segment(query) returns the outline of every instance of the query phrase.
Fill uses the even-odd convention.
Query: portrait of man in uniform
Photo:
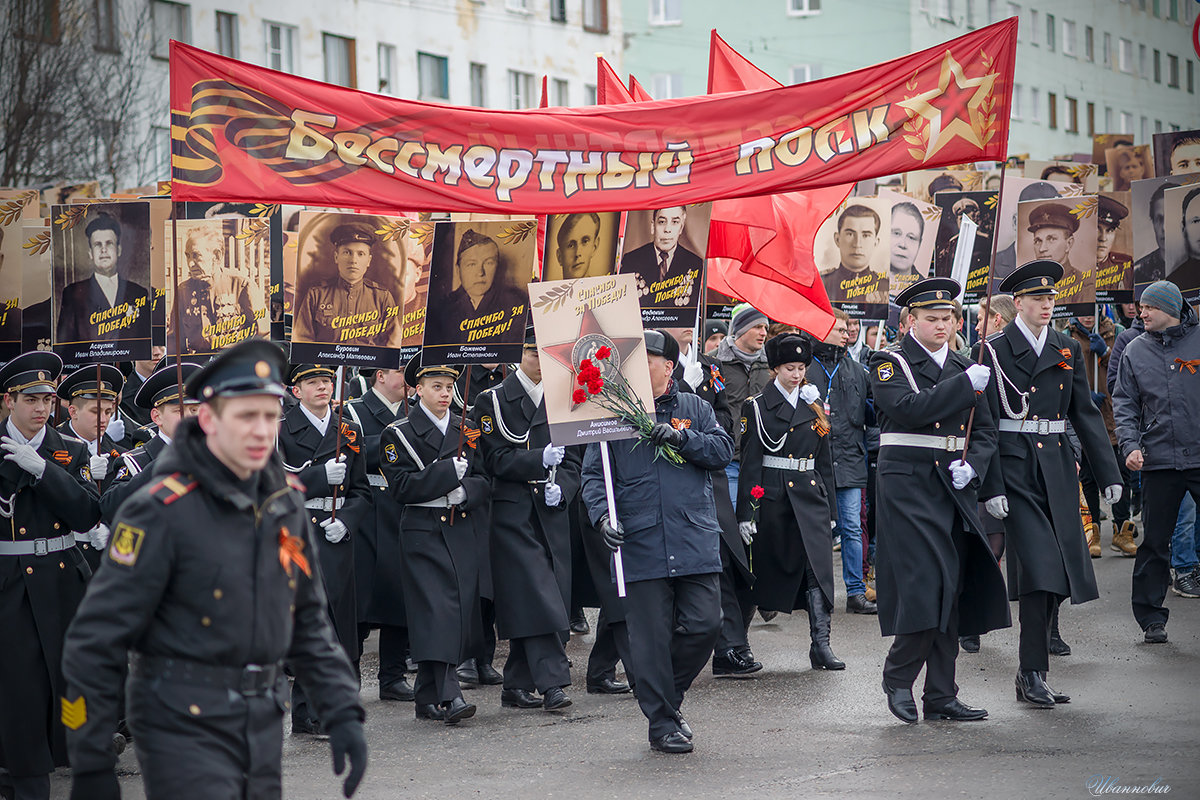
[[[1018,214],[1021,232],[1017,244],[1017,257],[1021,265],[1037,259],[1054,261],[1063,267],[1063,275],[1056,285],[1058,290],[1056,314],[1066,314],[1072,306],[1095,304],[1095,286],[1094,273],[1096,249],[1096,214],[1087,214],[1085,208],[1088,199],[1080,197],[1018,203]]]
[[[616,267],[616,247],[620,224],[620,212],[585,212],[549,216],[547,220],[546,244],[543,256],[543,280],[573,279],[614,274]]]
[[[293,315],[293,342],[378,346],[387,346],[397,334],[400,316],[395,296],[381,284],[367,277],[378,238],[370,226],[362,223],[345,223],[337,226],[329,234],[335,273],[309,286],[296,306]]]
[[[148,290],[149,256],[146,228],[148,224],[148,205],[136,204],[143,214],[105,204],[88,210],[83,228],[84,242],[79,242],[72,231],[61,231],[64,244],[70,241],[63,258],[74,263],[63,263],[63,276],[77,278],[62,287],[56,321],[56,344],[137,339],[145,339],[148,346],[151,333],[151,309]],[[137,232],[127,230],[120,217],[134,217],[127,221],[144,223]],[[135,247],[123,246],[132,235],[138,241]]]
[[[680,243],[688,220],[688,209],[684,206],[675,206],[644,212],[630,212],[628,225],[635,226],[645,223],[647,218],[651,241],[623,254],[620,272],[637,274],[640,287],[644,283],[647,292],[654,283],[687,275],[689,270],[702,270],[703,258]]]
[[[1200,173],[1200,130],[1188,130],[1153,134],[1156,174],[1160,176],[1175,176],[1193,173]]]
[[[1186,301],[1193,302],[1200,292],[1200,184],[1169,189],[1165,192],[1166,236],[1166,249],[1167,263],[1172,264],[1165,277],[1177,285],[1183,293]]]
[[[952,191],[957,192],[977,190],[983,183],[983,173],[971,170],[917,170],[904,173],[904,191],[915,199],[931,203],[936,202],[936,195],[940,192]]]
[[[1097,248],[1096,263],[1097,291],[1106,295],[1114,291],[1132,292],[1133,284],[1132,255],[1127,251],[1130,240],[1129,231],[1122,224],[1129,215],[1127,191],[1100,194],[1097,217]]]
[[[997,217],[997,251],[993,280],[998,281],[1003,280],[1017,268],[1016,245],[1020,229],[1018,223],[1018,203],[1054,198],[1079,191],[1074,185],[1052,183],[1035,179],[1006,176],[1004,182],[1004,190],[1000,196],[1000,205]]]
[[[819,230],[816,247],[826,260],[821,276],[830,301],[837,302],[887,306],[888,298],[886,279],[888,247],[879,248],[882,225],[881,214],[868,203],[880,204],[877,198],[856,198],[837,215],[832,237],[832,252],[821,233],[828,231],[828,223]]]
[[[1166,226],[1165,192],[1181,183],[1180,179],[1167,177],[1134,182],[1132,193],[1132,205],[1135,213],[1134,228],[1135,257],[1134,276],[1135,285],[1145,285],[1165,278],[1166,271],[1165,252]],[[1147,247],[1147,243],[1153,243],[1152,249]]]
[[[712,204],[689,205],[628,212],[620,273],[634,275],[645,324],[678,327],[691,327],[695,322],[704,275],[704,257],[706,252]]]

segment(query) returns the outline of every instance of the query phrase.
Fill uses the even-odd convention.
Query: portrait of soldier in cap
[[[1097,220],[1097,240],[1096,273],[1098,291],[1102,287],[1107,291],[1119,290],[1132,291],[1133,285],[1132,255],[1125,251],[1130,241],[1129,231],[1121,226],[1129,213],[1128,207],[1121,199],[1128,201],[1128,192],[1102,193],[1099,197]]]
[[[968,273],[974,273],[985,268],[991,258],[993,229],[995,224],[995,193],[983,191],[967,192],[942,192],[935,197],[934,203],[942,209],[934,261],[936,275],[949,276],[953,269],[953,260],[957,250],[964,217],[970,219],[977,227],[968,265]]]
[[[890,225],[885,233],[882,223],[883,216],[890,211],[890,206],[877,198],[855,197],[847,206],[821,226],[814,242],[814,250],[828,297],[833,302],[866,305],[886,305],[888,301],[887,279],[889,263],[889,246],[879,247],[881,235],[890,235]]]
[[[1001,195],[1001,204],[997,217],[997,251],[993,280],[1003,280],[1016,269],[1018,263],[1016,255],[1016,243],[1019,231],[1017,207],[1019,202],[1048,199],[1061,196],[1068,186],[1034,179],[1006,176],[1004,182],[1004,191]]]
[[[1017,204],[1020,229],[1017,245],[1018,262],[1025,263],[1035,260],[1050,260],[1063,266],[1063,277],[1057,282],[1059,304],[1064,306],[1095,303],[1095,283],[1092,275],[1095,262],[1095,214],[1085,215],[1082,209],[1085,202],[1081,197]]]

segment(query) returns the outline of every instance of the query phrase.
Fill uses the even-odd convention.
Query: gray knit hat
[[[748,304],[742,304],[734,309],[729,330],[730,337],[735,340],[751,328],[760,324],[765,324],[769,322],[767,316]]]
[[[1159,280],[1146,287],[1141,296],[1139,302],[1143,305],[1148,305],[1159,309],[1173,318],[1180,318],[1183,305],[1183,299],[1180,289],[1172,282],[1165,280]]]

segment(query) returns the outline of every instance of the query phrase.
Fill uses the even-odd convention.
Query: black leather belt
[[[142,679],[159,679],[193,685],[223,688],[238,692],[244,696],[258,696],[271,688],[282,673],[282,661],[267,665],[249,664],[240,667],[208,664],[184,659],[152,656],[133,652],[130,663],[131,674]]]

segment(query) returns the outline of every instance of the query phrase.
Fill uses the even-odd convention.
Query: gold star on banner
[[[929,123],[928,142],[923,161],[929,161],[946,145],[959,136],[982,151],[984,145],[976,131],[982,128],[980,107],[990,94],[997,76],[993,73],[969,79],[964,76],[961,66],[947,50],[941,68],[938,87],[897,103],[912,114],[924,117]]]

